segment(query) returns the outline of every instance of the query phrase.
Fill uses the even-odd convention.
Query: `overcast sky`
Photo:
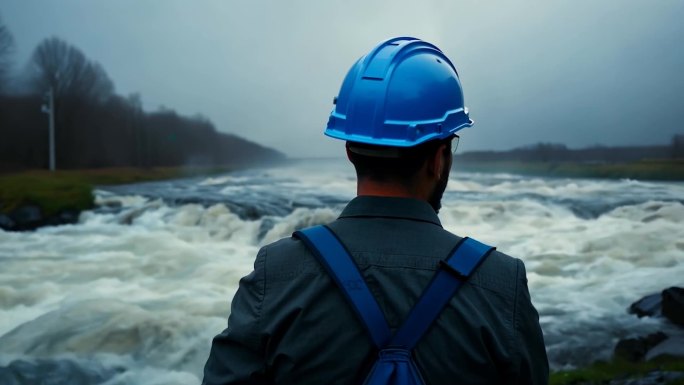
[[[476,124],[462,132],[461,149],[507,149],[538,142],[556,142],[578,147],[596,144],[619,145],[667,143],[675,133],[684,133],[684,0],[665,0],[483,1],[324,1],[248,0],[243,1],[167,0],[1,0],[0,15],[15,37],[17,67],[24,66],[35,46],[44,38],[55,35],[80,48],[89,58],[102,64],[121,94],[140,93],[146,109],[154,110],[163,105],[188,115],[202,114],[212,120],[217,128],[278,149],[291,156],[332,156],[343,153],[342,143],[322,135],[334,98],[350,65],[380,41],[393,36],[415,36],[436,44],[452,59],[462,79],[466,103]]]

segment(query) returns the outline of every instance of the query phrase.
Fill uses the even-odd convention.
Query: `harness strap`
[[[396,346],[401,346],[412,350],[418,342],[436,319],[450,300],[475,269],[479,266],[494,248],[471,238],[464,238],[457,245],[446,262],[440,261],[440,267],[435,276],[392,339],[389,345]]]
[[[300,238],[322,264],[336,283],[341,289],[348,301],[352,304],[355,311],[367,330],[375,346],[379,349],[387,345],[391,337],[391,332],[380,308],[361,275],[356,265],[345,248],[330,229],[325,226],[316,226],[295,232],[293,236]]]

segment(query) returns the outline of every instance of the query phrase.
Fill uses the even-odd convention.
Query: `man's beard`
[[[451,166],[451,162],[449,162],[449,167],[445,167],[443,170],[439,180],[434,189],[433,192],[428,201],[437,214],[441,207],[441,201],[448,182],[450,171]]]

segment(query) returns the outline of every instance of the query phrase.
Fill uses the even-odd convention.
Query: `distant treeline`
[[[277,161],[285,157],[280,153],[233,135],[218,132],[208,119],[201,117],[184,117],[169,109],[152,112],[143,111],[140,96],[136,94],[126,97],[114,93],[114,85],[100,65],[90,60],[78,49],[55,37],[45,39],[36,47],[24,74],[11,75],[9,63],[14,50],[12,36],[0,20],[0,171],[30,168],[47,168],[49,163],[49,140],[48,115],[40,110],[49,106],[48,92],[52,90],[54,100],[56,163],[58,169],[121,167],[244,165]],[[21,84],[11,88],[8,84]]]
[[[457,155],[457,159],[461,161],[482,162],[514,161],[529,162],[564,162],[587,163],[617,163],[634,162],[646,160],[684,159],[684,135],[674,135],[669,145],[616,147],[597,146],[581,149],[569,149],[564,144],[542,143],[507,151],[472,151]]]
[[[129,100],[113,95],[106,103],[79,102],[78,108],[64,108],[71,105],[70,100],[64,100],[56,114],[56,166],[60,169],[115,167],[192,166],[221,165],[238,166],[275,161],[283,158],[282,154],[232,135],[217,132],[211,122],[205,119],[183,117],[170,110],[146,113]],[[38,96],[0,96],[0,169],[48,168],[49,142],[47,115],[40,112],[42,101]]]

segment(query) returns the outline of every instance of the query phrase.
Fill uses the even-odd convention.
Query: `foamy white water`
[[[356,191],[352,169],[339,161],[301,162],[287,167],[239,172],[222,176],[104,188],[97,192],[98,209],[82,214],[79,224],[40,229],[31,233],[0,232],[0,367],[10,367],[13,372],[52,376],[71,384],[199,384],[212,337],[224,328],[238,280],[249,272],[259,246],[291,234],[294,229],[333,220]],[[642,296],[676,285],[684,285],[684,184],[619,181],[532,178],[503,174],[469,174],[456,172],[446,192],[440,217],[446,228],[462,236],[468,235],[498,246],[500,250],[526,261],[531,295],[540,313],[552,367],[559,368],[609,356],[617,338],[660,330],[676,334],[660,319],[639,319],[624,312],[628,305]],[[0,369],[0,381],[10,373],[8,368]]]

